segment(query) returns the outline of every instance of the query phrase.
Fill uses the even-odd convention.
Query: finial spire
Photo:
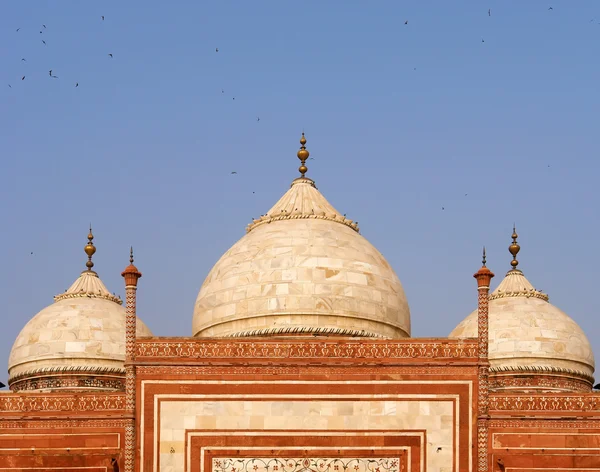
[[[88,242],[84,249],[84,250],[88,257],[88,261],[86,262],[86,266],[88,270],[88,271],[92,271],[94,264],[92,261],[92,256],[96,253],[96,249],[93,243],[94,236],[93,236],[91,223],[90,225],[88,237]]]
[[[308,149],[307,151],[305,146],[306,142],[306,139],[302,131],[302,136],[300,140],[301,147],[296,156],[301,160],[301,165],[298,170],[301,174],[301,177],[305,177],[305,174],[308,170],[305,163],[309,156],[310,155]]]
[[[513,224],[512,243],[509,247],[509,251],[513,257],[513,261],[512,259],[511,264],[513,270],[517,270],[517,267],[519,263],[516,257],[520,250],[520,246],[517,242],[518,235],[516,232],[516,226]]]
[[[131,245],[130,250],[130,264],[133,264],[134,260],[133,252],[133,248]]]
[[[486,250],[485,246],[483,246],[483,250],[482,263],[483,267],[486,267]]]

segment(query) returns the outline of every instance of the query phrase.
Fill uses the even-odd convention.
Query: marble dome
[[[512,268],[489,298],[489,359],[491,366],[491,372],[514,371],[547,373],[551,372],[567,374],[587,380],[591,384],[595,366],[594,358],[590,343],[583,331],[574,320],[561,310],[550,303],[548,295],[535,289],[520,270],[516,268],[516,256]],[[450,333],[451,338],[477,337],[477,310],[475,310]],[[520,248],[516,243],[516,232],[512,247],[517,253]]]
[[[207,276],[196,300],[193,321],[193,335],[199,337],[291,335],[326,335],[398,338],[410,337],[410,311],[402,285],[391,267],[379,251],[360,234],[357,223],[345,217],[326,200],[316,187],[314,181],[304,176],[304,161],[309,153],[305,151],[300,178],[293,181],[291,187],[269,211],[247,227],[247,233],[222,256]],[[301,141],[300,159],[305,142]]]
[[[28,322],[17,337],[10,353],[8,365],[10,387],[14,390],[26,389],[30,390],[43,389],[51,385],[65,387],[68,383],[63,380],[60,382],[48,380],[66,376],[74,378],[88,377],[96,379],[100,375],[114,379],[103,383],[97,380],[76,382],[73,378],[69,386],[73,388],[87,384],[94,386],[105,385],[121,385],[120,377],[124,377],[125,343],[125,310],[120,299],[109,292],[95,271],[89,269],[83,272],[67,291],[54,297],[54,303],[43,309]],[[137,336],[153,336],[148,327],[138,318],[137,325]]]

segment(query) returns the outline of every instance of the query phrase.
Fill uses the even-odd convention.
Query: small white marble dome
[[[246,234],[220,258],[207,276],[196,300],[193,321],[193,335],[199,337],[291,335],[327,335],[396,338],[410,337],[410,311],[402,285],[393,270],[380,252],[359,234],[357,223],[342,216],[320,193],[312,180],[303,176],[295,180],[288,191],[266,214],[249,225]]]
[[[536,290],[523,274],[521,270],[513,269],[508,272],[503,280],[489,298],[489,358],[492,370],[500,371],[521,369],[542,372],[547,371],[573,373],[589,378],[594,374],[595,362],[590,343],[582,330],[573,319],[549,302],[548,296]],[[478,314],[476,309],[451,332],[450,338],[477,337]]]
[[[25,378],[38,378],[47,374],[55,375],[64,372],[88,372],[92,375],[104,372],[124,372],[125,348],[125,310],[122,306],[122,300],[110,293],[94,271],[86,269],[66,292],[56,296],[53,304],[43,309],[26,324],[16,339],[11,351],[8,364],[10,385],[17,379],[21,381]],[[151,330],[138,318],[137,323],[137,336],[152,336]]]

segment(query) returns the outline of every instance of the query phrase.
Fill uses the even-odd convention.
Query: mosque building
[[[306,174],[309,154],[303,133],[298,153],[300,177],[271,209],[247,226],[245,235],[223,255],[204,279],[194,306],[191,337],[156,337],[136,314],[136,289],[142,275],[132,259],[123,272],[126,290],[125,303],[109,291],[93,268],[94,235],[88,235],[86,268],[66,291],[26,323],[12,346],[8,366],[10,390],[0,393],[0,471],[131,472],[480,472],[600,471],[600,394],[593,392],[594,357],[586,335],[572,318],[550,303],[548,295],[534,288],[518,265],[518,235],[513,229],[510,268],[493,292],[489,289],[494,275],[484,262],[474,276],[473,299],[478,305],[446,338],[412,338],[409,304],[400,280],[383,255],[360,234],[358,224],[333,207]]]

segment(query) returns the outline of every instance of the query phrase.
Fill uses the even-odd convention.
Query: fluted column
[[[488,472],[489,456],[489,378],[489,361],[488,357],[489,337],[488,326],[489,328],[489,319],[488,314],[490,282],[494,275],[486,266],[486,256],[484,247],[483,252],[483,265],[474,276],[477,280],[478,288],[478,389],[477,416],[477,472]]]
[[[131,248],[130,257],[130,264],[121,275],[125,278],[126,294],[126,321],[125,325],[126,347],[125,363],[126,385],[126,410],[127,414],[130,419],[126,427],[125,436],[125,461],[124,468],[125,472],[134,472],[135,468],[136,443],[135,430],[136,383],[135,361],[136,319],[136,295],[138,279],[143,276],[133,264],[133,251]]]

